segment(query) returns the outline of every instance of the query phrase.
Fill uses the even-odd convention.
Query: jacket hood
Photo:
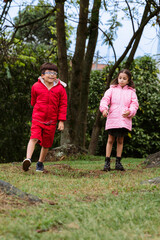
[[[133,88],[127,85],[123,88],[126,89],[130,89],[135,92],[136,92],[136,89]],[[119,85],[110,85],[110,88],[120,87],[120,88],[122,87],[118,84]]]
[[[60,84],[64,87],[67,87],[67,84],[59,79],[56,79],[56,81],[54,81],[53,85],[54,83],[54,87],[55,86],[59,84]],[[40,76],[39,75],[38,81],[43,83],[45,85],[43,78]]]

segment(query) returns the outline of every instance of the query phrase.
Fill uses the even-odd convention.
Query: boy
[[[32,86],[31,93],[31,104],[33,107],[32,119],[31,134],[29,142],[28,142],[26,158],[23,162],[22,167],[24,171],[28,171],[31,164],[31,160],[37,141],[41,145],[41,149],[39,159],[36,166],[36,171],[43,172],[44,168],[43,163],[50,147],[52,146],[54,138],[56,127],[57,121],[59,121],[58,126],[59,131],[64,131],[64,121],[66,120],[67,108],[67,96],[65,88],[67,84],[57,79],[57,73],[58,69],[56,65],[49,63],[45,63],[40,67],[41,75],[36,83]]]

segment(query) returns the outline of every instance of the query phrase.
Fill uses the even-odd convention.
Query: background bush
[[[30,97],[31,87],[37,80],[40,73],[39,68],[42,63],[49,60],[46,56],[47,53],[43,47],[39,45],[33,50],[30,44],[24,45],[20,43],[12,50],[12,54],[6,60],[4,59],[0,61],[0,79],[1,83],[0,94],[0,99],[1,103],[0,108],[0,162],[5,162],[22,161],[26,153],[26,148],[30,135],[32,108],[30,104]],[[131,68],[135,84],[140,106],[136,116],[133,119],[133,131],[125,140],[123,156],[139,157],[143,157],[149,154],[159,151],[160,141],[160,87],[160,82],[157,76],[157,70],[156,63],[151,57],[143,57],[135,60],[132,65]],[[106,85],[106,74],[109,72],[107,67],[104,71],[92,71],[89,93],[88,120],[88,127],[86,137],[86,147],[88,147],[97,110],[99,107],[100,100],[104,93]],[[107,138],[107,132],[104,130],[105,120],[104,118],[103,127],[100,133],[96,154],[101,155],[105,155],[105,149]],[[55,134],[54,147],[58,146],[60,142],[60,134]],[[32,159],[37,161],[39,153],[39,147],[38,145]],[[52,61],[56,62],[54,56],[50,56],[51,60]],[[113,154],[115,157],[115,147],[114,145]],[[117,68],[116,76],[119,70]]]
[[[0,63],[0,80],[1,84],[0,93],[0,137],[0,162],[5,162],[22,161],[26,154],[26,150],[27,144],[29,140],[30,134],[31,119],[32,113],[32,108],[30,104],[31,88],[33,84],[37,81],[40,74],[40,65],[49,60],[55,62],[55,55],[50,55],[50,59],[47,58],[48,53],[46,48],[44,48],[40,43],[37,47],[30,44],[24,44],[18,40],[17,43],[11,50],[8,56],[1,58]],[[33,157],[37,160],[38,156],[38,145]],[[55,146],[57,142],[55,138]]]
[[[133,119],[133,129],[131,133],[125,139],[123,154],[123,156],[140,157],[144,157],[155,152],[159,151],[160,141],[160,81],[157,74],[158,72],[155,60],[147,56],[135,59],[132,65],[130,70],[131,70],[136,87],[136,92],[138,97],[139,103],[139,108],[136,115]],[[102,71],[92,71],[91,76],[90,88],[89,95],[88,120],[88,135],[86,136],[91,136],[92,129],[94,120],[94,116],[99,106],[100,101],[104,94],[106,84],[105,80],[108,67]],[[107,133],[103,127],[100,134],[99,139],[97,150],[97,155],[105,155],[105,150],[107,139]],[[112,153],[115,157],[115,145]],[[122,69],[125,63],[121,66],[121,70]],[[116,76],[119,71],[117,68]],[[88,138],[88,144],[90,139]],[[105,119],[104,124],[105,126]]]

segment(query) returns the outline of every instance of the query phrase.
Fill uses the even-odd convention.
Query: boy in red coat
[[[58,130],[63,132],[64,128],[64,121],[66,120],[67,110],[67,96],[65,88],[67,84],[57,79],[57,72],[58,70],[56,65],[49,63],[44,63],[40,68],[41,72],[41,76],[39,77],[37,82],[32,86],[31,93],[31,104],[33,107],[32,119],[31,134],[27,149],[26,159],[23,161],[23,165],[22,167],[24,171],[28,171],[31,164],[31,159],[37,142],[41,145],[41,150],[40,154],[39,159],[36,166],[36,171],[43,172],[44,168],[43,163],[50,147],[52,146],[57,123],[58,121]]]

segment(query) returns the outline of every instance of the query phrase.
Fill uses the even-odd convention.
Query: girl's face
[[[119,85],[123,88],[125,86],[129,83],[129,79],[127,74],[125,73],[120,73],[118,77],[118,81]]]

